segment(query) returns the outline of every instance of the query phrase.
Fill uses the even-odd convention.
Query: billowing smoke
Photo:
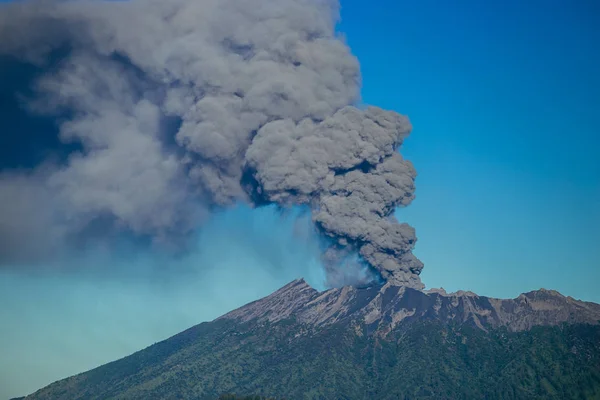
[[[60,243],[72,243],[90,235],[96,240],[105,240],[124,230],[160,245],[177,247],[212,211],[244,202],[254,205],[310,206],[314,225],[329,245],[323,256],[333,285],[347,263],[355,263],[356,256],[386,281],[422,288],[419,276],[423,264],[410,253],[416,240],[413,228],[394,219],[393,208],[409,204],[414,196],[415,169],[396,151],[412,128],[406,117],[374,107],[357,108],[360,79],[359,64],[342,39],[334,34],[338,4],[328,0],[135,0],[123,2],[105,1],[35,1],[1,5],[0,15],[0,64],[32,67],[28,87],[15,91],[14,98],[33,116],[54,120],[61,147],[70,149],[65,157],[47,157],[36,166],[23,169],[5,168],[0,177],[0,264],[27,262],[60,251]]]

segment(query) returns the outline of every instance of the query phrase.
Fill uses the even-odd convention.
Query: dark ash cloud
[[[414,229],[394,219],[393,208],[409,204],[414,196],[415,169],[397,151],[412,128],[406,117],[374,107],[359,109],[351,105],[358,100],[360,81],[359,64],[344,42],[334,33],[338,4],[327,0],[176,0],[172,1],[136,0],[125,2],[79,1],[34,1],[1,5],[0,19],[0,59],[34,66],[40,70],[28,87],[15,92],[14,99],[32,115],[55,118],[61,144],[72,148],[67,159],[49,160],[29,171],[5,170],[0,177],[0,241],[0,261],[17,261],[36,254],[43,258],[58,243],[77,236],[97,220],[109,221],[112,227],[152,238],[157,243],[174,243],[199,226],[211,211],[238,203],[310,206],[315,227],[332,244],[325,254],[331,283],[335,286],[348,254],[357,254],[384,279],[420,288],[421,263],[410,253],[416,240]]]

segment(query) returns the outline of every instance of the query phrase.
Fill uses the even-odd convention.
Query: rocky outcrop
[[[241,321],[260,320],[275,322],[293,317],[301,323],[317,327],[345,321],[354,324],[366,324],[370,333],[385,334],[402,324],[417,320],[437,320],[471,325],[486,330],[490,328],[505,327],[512,331],[524,331],[540,325],[547,326],[558,325],[562,323],[583,323],[596,324],[600,323],[600,305],[576,300],[570,297],[566,297],[555,291],[543,289],[522,294],[514,299],[495,299],[463,291],[448,294],[442,289],[425,291],[389,284],[364,288],[345,287],[318,292],[301,279],[292,282],[270,295],[224,315],[220,319],[232,319]]]

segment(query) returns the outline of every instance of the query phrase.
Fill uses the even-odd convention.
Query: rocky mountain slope
[[[299,323],[314,327],[321,327],[344,321],[360,324],[366,324],[372,332],[384,335],[404,322],[434,320],[472,325],[485,330],[491,328],[506,327],[512,331],[528,330],[534,326],[545,325],[551,326],[563,323],[585,323],[596,324],[600,322],[600,304],[578,301],[554,291],[544,289],[523,294],[515,299],[503,300],[479,296],[471,292],[462,291],[448,294],[442,290],[419,291],[415,289],[387,284],[380,287],[375,286],[366,288],[345,287],[338,289],[332,289],[321,293],[310,287],[304,280],[300,279],[290,283],[271,295],[226,314],[220,319],[234,319],[241,322],[254,320],[276,322],[294,316]]]
[[[223,393],[252,394],[300,399],[449,399],[466,398],[539,399],[600,398],[600,305],[575,300],[553,291],[543,290],[523,294],[515,299],[502,300],[478,296],[470,292],[446,293],[441,290],[422,291],[387,284],[380,287],[359,288],[347,287],[320,292],[298,279],[266,297],[231,312],[211,322],[201,324],[125,358],[53,384],[31,395],[26,399],[215,399]]]

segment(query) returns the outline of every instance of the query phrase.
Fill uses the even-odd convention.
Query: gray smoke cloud
[[[338,2],[326,0],[135,0],[124,2],[84,1],[35,1],[1,5],[0,15],[0,62],[8,58],[33,65],[41,71],[32,82],[29,95],[20,94],[20,102],[31,114],[55,117],[61,143],[79,145],[64,161],[50,160],[28,171],[5,171],[0,177],[0,259],[17,261],[26,256],[45,255],[57,248],[56,242],[79,236],[93,225],[107,231],[126,230],[159,243],[173,243],[198,227],[213,210],[244,202],[256,205],[309,206],[316,229],[331,243],[324,256],[332,285],[339,284],[338,273],[350,254],[357,254],[386,281],[422,288],[419,277],[423,264],[410,253],[416,241],[414,230],[393,217],[394,207],[409,205],[414,197],[415,168],[397,152],[412,127],[406,117],[374,107],[362,109],[352,106],[359,100],[360,74],[358,62],[334,29],[338,16]]]

